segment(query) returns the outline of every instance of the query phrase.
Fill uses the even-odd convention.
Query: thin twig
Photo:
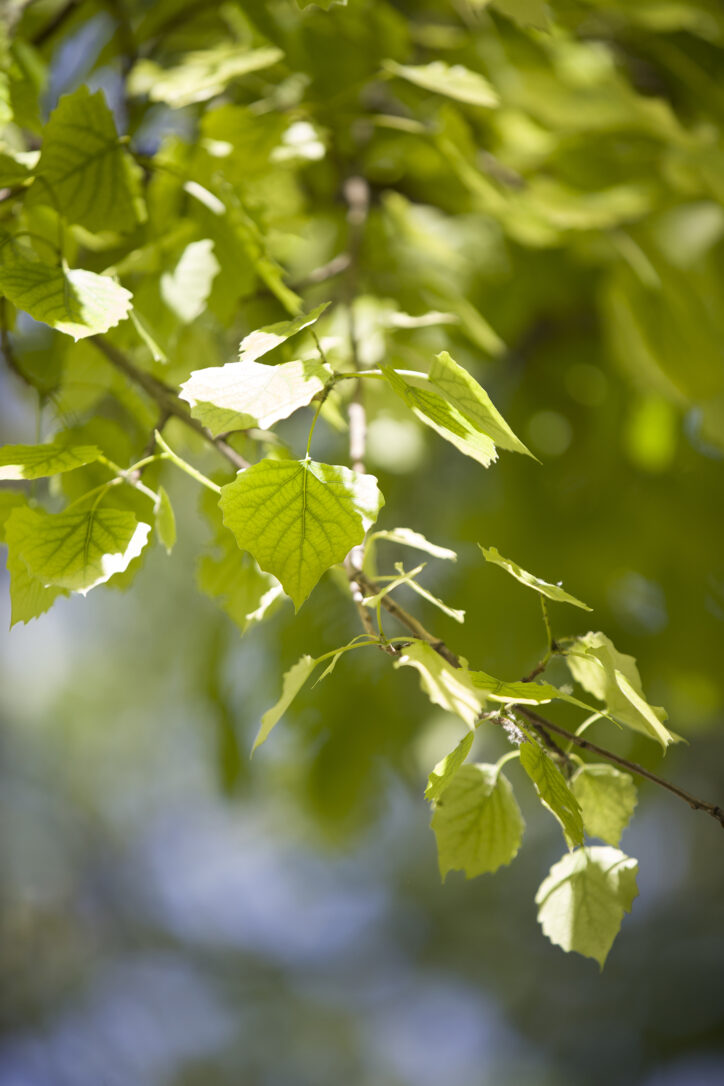
[[[220,438],[215,438],[207,428],[191,415],[188,406],[177,395],[174,390],[150,374],[136,367],[127,355],[101,336],[92,336],[88,341],[96,347],[116,369],[141,388],[152,398],[167,415],[176,417],[210,444],[239,471],[249,467],[249,463],[226,442]]]
[[[618,765],[668,790],[681,798],[693,809],[704,811],[716,819],[724,828],[724,809],[717,805],[700,800],[684,790],[635,763],[603,748],[577,735],[570,733],[564,728],[545,719],[526,707],[518,705],[515,711],[527,718],[530,723],[539,728],[544,728],[559,734],[578,747],[597,754]]]
[[[640,766],[579,736],[572,734],[566,729],[542,717],[527,707],[517,704],[514,711],[525,717],[548,747],[565,760],[567,755],[550,736],[550,732],[560,735],[580,748],[588,750],[664,788],[683,799],[693,809],[703,811],[718,821],[724,828],[724,808],[698,799],[682,789]],[[459,659],[442,640],[436,638],[426,630],[418,620],[388,596],[382,596],[381,602],[387,611],[392,614],[416,637],[426,641],[450,664],[457,668],[462,666]],[[365,595],[372,595],[379,590],[378,586],[359,570],[354,570],[351,575]]]

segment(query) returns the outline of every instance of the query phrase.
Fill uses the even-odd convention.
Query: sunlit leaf
[[[330,303],[323,303],[306,314],[301,314],[291,320],[276,323],[256,330],[245,336],[240,345],[239,352],[239,362],[254,361],[298,333],[314,324],[328,307]]]
[[[604,702],[610,714],[622,723],[660,742],[664,750],[676,737],[663,725],[668,716],[663,708],[651,706],[645,699],[637,666],[634,657],[620,653],[606,635],[600,632],[590,632],[576,640],[566,653],[565,659],[573,678],[595,697]]]
[[[422,65],[402,65],[392,61],[386,61],[385,66],[390,72],[422,88],[457,100],[468,104],[491,108],[496,107],[499,103],[498,94],[488,81],[481,75],[459,64],[449,65],[442,61],[435,61]]]
[[[422,534],[407,528],[396,528],[392,529],[379,530],[369,534],[367,547],[377,540],[384,540],[426,552],[438,558],[456,561],[457,557],[456,551],[431,543]]]
[[[212,286],[213,280],[220,270],[220,266],[213,252],[213,242],[207,238],[189,244],[184,250],[173,270],[162,274],[160,281],[160,292],[164,301],[182,323],[189,323],[194,320],[204,311]]]
[[[163,102],[173,108],[177,108],[208,100],[223,92],[230,82],[242,76],[270,67],[283,58],[283,52],[277,48],[268,46],[255,49],[232,43],[223,43],[207,49],[190,52],[181,57],[173,67],[164,68],[152,60],[140,60],[132,70],[128,81],[129,93],[136,95],[148,95],[152,101]]]
[[[3,446],[0,450],[0,480],[34,479],[70,471],[95,461],[101,456],[100,450],[94,446],[70,446],[54,443],[29,446],[23,445]]]
[[[495,407],[486,392],[465,368],[461,366],[445,351],[435,356],[429,371],[429,380],[472,423],[483,433],[490,437],[498,447],[532,456],[529,450],[516,436],[505,420]]]
[[[144,218],[144,212],[140,194],[140,171],[118,137],[112,114],[101,90],[93,94],[82,85],[70,95],[62,96],[45,129],[40,159],[29,198],[31,203],[44,202],[54,205],[69,222],[81,224],[89,230],[131,231]]]
[[[21,560],[30,575],[44,585],[68,589],[85,595],[92,588],[109,580],[113,575],[124,571],[141,552],[147,541],[150,525],[138,521],[132,513],[115,509],[97,508],[84,512],[49,514],[41,509],[17,508],[7,520],[6,536],[12,561]]]
[[[570,787],[581,807],[585,829],[589,836],[601,838],[608,844],[617,846],[624,830],[632,817],[637,801],[637,790],[631,776],[605,764],[587,764],[578,769],[571,781]]]
[[[235,480],[222,488],[220,505],[225,523],[234,535],[240,548],[249,551],[263,569],[277,577],[298,610],[327,568],[343,560],[352,547],[362,542],[365,532],[375,520],[384,500],[373,476],[356,473],[345,467],[318,463],[310,460],[290,461],[264,459],[239,474]]]
[[[437,801],[467,757],[472,747],[474,734],[471,730],[464,736],[451,753],[447,755],[435,765],[429,776],[425,792],[425,798],[429,801]]]
[[[474,764],[461,766],[437,800],[431,822],[437,840],[439,867],[443,881],[450,870],[463,870],[468,878],[495,871],[500,867],[510,863],[519,850],[525,825],[510,784],[495,765]]]
[[[567,951],[573,951],[596,960],[602,968],[626,913],[630,911],[638,892],[636,882],[638,862],[616,849],[606,846],[595,846],[576,850],[566,855],[554,865],[537,891],[538,919],[544,932],[552,942]]]
[[[317,665],[317,660],[308,655],[303,655],[291,669],[284,674],[282,693],[277,703],[263,714],[260,727],[252,748],[252,753],[267,739],[273,728],[287,710]]]
[[[567,592],[559,585],[549,583],[524,570],[513,561],[502,556],[495,547],[485,548],[480,544],[478,544],[486,561],[494,563],[504,569],[521,583],[550,599],[560,602],[566,602],[590,612],[590,607]]]
[[[63,268],[21,258],[17,258],[10,264],[0,266],[0,293],[36,320],[45,323],[77,340],[92,335],[105,332],[125,318],[130,310],[132,294],[108,277],[84,270]]]
[[[313,398],[321,393],[330,377],[330,371],[317,361],[292,361],[275,366],[246,360],[239,362],[193,371],[190,378],[181,387],[181,397],[190,404],[193,416],[203,422],[215,435],[233,430],[256,427],[267,429],[300,408],[309,404]]]
[[[549,755],[536,742],[528,741],[523,743],[520,749],[520,758],[521,764],[533,782],[542,802],[554,815],[559,822],[569,843],[575,845],[583,844],[584,837],[584,828],[581,810],[578,802],[568,785],[560,770]]]
[[[458,715],[471,729],[475,728],[478,719],[485,703],[485,695],[474,686],[470,673],[464,668],[455,668],[449,663],[429,644],[422,642],[414,642],[402,650],[400,657],[395,664],[396,668],[407,666],[415,668],[420,676],[420,686],[432,703],[447,711]]]

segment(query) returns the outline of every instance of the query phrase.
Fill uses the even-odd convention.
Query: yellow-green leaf
[[[535,741],[527,741],[520,747],[520,762],[535,786],[542,803],[547,807],[560,823],[567,841],[573,845],[582,845],[584,840],[584,827],[580,806],[562,774],[549,755]]]
[[[478,545],[486,561],[494,563],[504,569],[521,583],[550,599],[559,602],[566,602],[588,611],[592,610],[589,606],[570,594],[562,588],[560,584],[551,584],[535,576],[522,568],[513,561],[502,556],[495,547],[485,548],[480,544]]]
[[[132,513],[115,509],[96,508],[85,512],[50,514],[44,511],[20,507],[13,511],[6,524],[6,536],[12,560],[22,560],[30,575],[46,587],[50,585],[86,594],[90,589],[109,580],[113,575],[124,571],[141,552],[147,541],[150,525],[138,521]]]
[[[140,171],[119,139],[112,114],[101,91],[91,94],[87,87],[82,86],[72,94],[61,98],[45,129],[37,176],[29,195],[30,203],[51,203],[70,222],[80,224],[92,231],[131,231],[144,216],[140,193]]]
[[[535,899],[538,906],[538,919],[544,932],[551,942],[567,951],[573,951],[596,960],[602,968],[621,925],[625,913],[630,911],[638,892],[636,882],[638,863],[617,849],[607,846],[595,846],[576,850],[566,855],[550,869],[549,874],[539,888]]]
[[[0,480],[36,479],[69,471],[96,461],[102,455],[96,446],[67,446],[55,443],[37,445],[10,445],[0,448]]]
[[[363,541],[365,532],[375,520],[384,501],[374,476],[356,473],[345,467],[314,462],[264,459],[239,474],[235,480],[222,488],[220,503],[224,522],[234,535],[240,548],[251,552],[261,568],[277,577],[298,610],[326,570],[343,560],[352,548]]]
[[[35,319],[71,336],[76,340],[107,331],[126,317],[131,307],[131,293],[108,277],[84,270],[63,268],[24,258],[18,258],[0,267],[0,293]]]
[[[500,867],[510,863],[519,850],[525,824],[509,782],[494,765],[473,764],[461,766],[437,800],[431,822],[437,840],[439,867],[443,881],[450,870],[463,870],[467,878],[496,871]]]

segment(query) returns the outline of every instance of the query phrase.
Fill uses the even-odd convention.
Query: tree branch
[[[636,763],[607,750],[577,735],[570,733],[566,729],[543,718],[529,708],[517,705],[515,711],[526,718],[537,730],[544,729],[560,734],[576,746],[596,754],[664,788],[683,799],[692,809],[704,811],[717,820],[724,828],[724,809],[718,806],[698,799],[679,787],[660,777]]]
[[[560,735],[576,746],[594,753],[619,766],[662,787],[682,799],[693,809],[703,811],[713,817],[724,827],[724,808],[701,800],[643,767],[568,731],[561,726],[553,723],[526,707],[519,704],[515,706],[515,712],[526,718],[546,745],[560,757],[567,758],[567,754],[551,737],[550,732]],[[381,598],[381,605],[416,637],[427,642],[449,663],[456,668],[462,667],[460,660],[447,646],[445,642],[429,633],[415,617],[386,595]],[[350,576],[359,586],[365,595],[374,595],[380,588],[360,570],[352,570]]]
[[[136,367],[127,355],[101,336],[93,336],[87,341],[94,345],[115,368],[140,388],[158,404],[160,411],[168,416],[177,418],[211,445],[239,471],[249,467],[249,463],[224,440],[213,436],[210,431],[191,415],[188,406],[178,396],[174,390],[150,374]]]

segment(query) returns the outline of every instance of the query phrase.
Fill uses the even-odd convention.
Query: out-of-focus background
[[[523,849],[509,869],[468,882],[455,873],[441,886],[423,791],[427,772],[461,735],[459,723],[432,710],[412,675],[394,673],[381,653],[351,653],[322,685],[303,694],[252,763],[247,756],[262,712],[277,698],[281,673],[305,651],[320,654],[355,635],[354,617],[329,577],[292,621],[289,607],[245,636],[195,588],[195,568],[207,539],[193,482],[173,475],[168,485],[179,520],[179,542],[171,560],[156,546],[125,593],[106,588],[59,601],[46,616],[10,631],[6,576],[0,573],[0,1086],[451,1086],[633,1083],[643,1086],[714,1086],[724,1081],[724,839],[717,823],[646,782],[621,847],[640,861],[640,891],[605,967],[549,946],[535,921],[534,891],[563,848],[559,828],[529,801],[517,767],[510,771],[528,822]],[[724,498],[722,444],[724,270],[720,80],[724,21],[719,3],[645,3],[636,18],[620,3],[529,6],[562,9],[563,29],[535,30],[482,3],[350,3],[306,12],[295,62],[313,88],[319,126],[345,142],[350,98],[327,102],[325,85],[352,64],[374,73],[383,58],[460,60],[496,81],[508,103],[479,147],[528,180],[540,203],[502,224],[465,189],[463,168],[444,193],[434,190],[469,138],[447,114],[448,166],[417,137],[388,128],[363,143],[356,163],[375,191],[366,242],[357,325],[372,364],[386,351],[401,365],[452,343],[541,462],[505,455],[487,472],[391,412],[372,423],[368,457],[391,510],[383,525],[405,524],[459,551],[459,561],[431,573],[432,590],[468,613],[464,628],[435,613],[420,613],[455,649],[492,674],[516,679],[539,659],[545,641],[536,597],[482,561],[475,541],[491,545],[591,604],[593,625],[637,658],[649,701],[667,706],[672,728],[686,739],[663,758],[647,741],[598,722],[590,735],[708,800],[724,802]],[[102,87],[121,116],[114,4],[80,3],[37,51],[49,68],[40,103],[46,117],[60,93],[85,82]],[[0,430],[3,442],[34,440],[37,401],[13,373],[0,373]],[[260,5],[240,3],[196,10],[167,31],[169,53],[194,47],[226,7],[258,33]],[[389,311],[419,311],[411,284],[422,274],[436,310],[459,306],[460,327],[390,332]],[[142,137],[194,140],[197,113],[155,106]],[[34,373],[41,369],[46,331],[19,321],[13,347]],[[332,257],[342,207],[309,220],[317,261]],[[334,185],[316,151],[300,166],[309,207]],[[277,249],[303,270],[303,232],[286,206]],[[553,605],[554,634],[583,633],[587,616]],[[181,341],[173,373],[187,374],[208,330]],[[319,427],[318,459],[344,455],[344,435]],[[280,315],[264,300],[249,303],[241,332]],[[256,83],[227,91],[235,109],[273,92]],[[606,194],[634,179],[621,214],[597,190],[600,157]],[[400,115],[434,108],[409,85],[400,88]],[[477,738],[476,755],[494,760],[506,750],[498,734]],[[41,3],[20,14],[44,26],[64,5]],[[489,344],[477,310],[489,320],[506,349]],[[267,7],[288,30],[294,4]],[[384,112],[385,82],[362,107]],[[121,424],[108,413],[104,431],[122,445]],[[282,429],[290,443],[304,438],[305,420]],[[152,6],[128,5],[136,26]]]

